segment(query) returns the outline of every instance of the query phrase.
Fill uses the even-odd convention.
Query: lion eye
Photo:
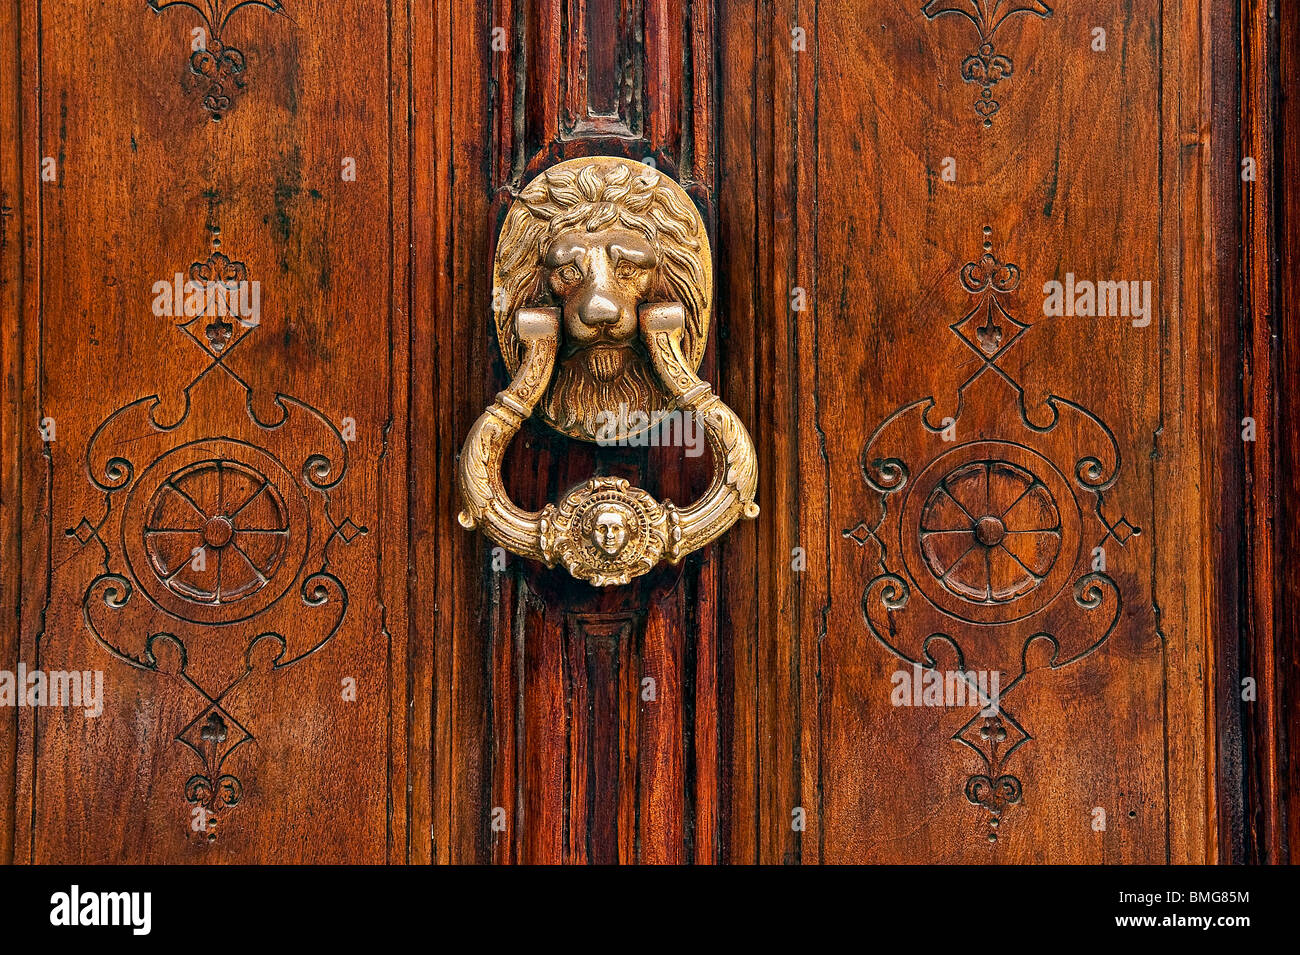
[[[616,270],[616,275],[621,279],[630,279],[636,276],[642,270],[632,263],[624,261],[619,264]]]
[[[569,264],[558,269],[556,274],[560,281],[566,284],[571,284],[580,280],[581,275],[576,266]]]

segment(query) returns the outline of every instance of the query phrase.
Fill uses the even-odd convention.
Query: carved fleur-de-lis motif
[[[958,14],[970,21],[977,28],[979,41],[976,51],[968,55],[960,65],[963,81],[981,86],[981,94],[974,104],[975,112],[982,117],[986,127],[991,127],[994,115],[1002,106],[993,96],[993,87],[1003,79],[1011,76],[1015,70],[1009,57],[995,50],[993,39],[998,27],[1014,14],[1028,13],[1046,19],[1052,15],[1052,9],[1040,0],[930,0],[921,10],[930,21],[946,14]]]
[[[236,293],[247,279],[247,269],[243,262],[232,260],[222,253],[214,250],[206,261],[192,263],[188,272],[188,280],[202,290],[215,286],[227,294]],[[232,323],[224,319],[218,313],[203,329],[204,337],[213,356],[222,354],[233,340],[235,329]],[[182,320],[177,324],[187,325],[193,320],[193,314],[181,309]]]
[[[208,842],[216,842],[219,830],[219,817],[227,810],[239,804],[243,793],[243,785],[239,778],[222,769],[231,753],[252,739],[251,735],[232,718],[228,720],[214,703],[211,709],[191,723],[176,739],[186,745],[201,761],[202,769],[187,780],[184,791],[186,799],[194,808],[196,824],[191,828]]]
[[[1088,556],[1094,541],[1115,541],[1123,548],[1142,531],[1124,518],[1107,516],[1111,490],[1120,475],[1119,443],[1108,425],[1085,407],[1052,394],[1044,403],[1052,417],[1044,427],[1027,412],[1025,390],[1003,357],[1032,325],[1016,318],[1023,271],[994,250],[991,226],[984,226],[982,252],[959,270],[960,286],[973,298],[963,316],[947,326],[980,361],[955,363],[962,373],[952,418],[931,418],[937,393],[905,403],[878,425],[859,457],[861,476],[873,499],[866,516],[841,532],[860,549],[868,578],[861,605],[866,626],[881,646],[917,670],[948,677],[931,648],[955,655],[956,672],[966,674],[968,702],[981,708],[950,738],[976,756],[962,789],[967,803],[981,813],[990,847],[1003,841],[1008,812],[1027,803],[1015,754],[1034,738],[1006,704],[1022,683],[1033,678],[1034,658],[1047,651],[1054,671],[1101,649],[1120,623],[1124,597],[1118,584]],[[948,449],[947,428],[971,419],[979,438]]]
[[[220,121],[233,105],[233,98],[244,86],[245,56],[241,50],[224,42],[222,38],[226,25],[236,11],[247,6],[261,7],[277,14],[284,14],[282,0],[147,0],[148,6],[157,14],[175,5],[195,10],[202,17],[207,32],[190,55],[190,69],[193,74],[208,80],[208,86],[203,98],[203,106],[213,121]]]
[[[977,260],[968,263],[961,269],[960,280],[966,291],[979,298],[974,309],[951,327],[966,342],[979,350],[986,359],[992,359],[1015,339],[1027,326],[1011,317],[998,299],[1015,291],[1019,286],[1021,278],[1020,269],[1016,264],[1002,261],[993,251],[990,229],[986,228],[983,252]]]
[[[224,742],[227,738],[228,732],[224,721],[217,712],[213,711],[201,727],[200,736],[202,740],[218,743]]]

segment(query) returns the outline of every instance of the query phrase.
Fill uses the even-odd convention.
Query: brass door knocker
[[[572,575],[596,586],[622,584],[651,570],[663,557],[674,563],[720,536],[740,517],[756,518],[757,464],[753,444],[743,424],[696,374],[707,343],[712,269],[707,235],[698,211],[679,185],[644,164],[608,156],[565,161],[540,174],[514,201],[503,226],[494,267],[497,336],[513,381],[475,422],[462,449],[457,470],[463,506],[458,519],[467,530],[480,526],[489,538],[517,554],[567,568]],[[572,438],[617,443],[678,416],[690,416],[702,427],[715,460],[712,482],[702,497],[685,508],[657,499],[617,477],[594,477],[536,513],[515,506],[502,484],[501,467],[506,447],[536,407],[546,422]]]

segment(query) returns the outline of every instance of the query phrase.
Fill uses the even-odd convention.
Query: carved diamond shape
[[[1118,541],[1121,546],[1126,546],[1128,540],[1132,537],[1140,534],[1140,529],[1131,524],[1125,517],[1121,517],[1117,522],[1109,527],[1110,534]]]
[[[1005,351],[1029,326],[1012,317],[993,296],[989,296],[960,320],[948,327],[981,357],[991,360]]]
[[[195,751],[211,761],[212,766],[219,766],[225,754],[251,737],[241,725],[216,705],[212,705],[189,725],[177,738],[187,744]]]
[[[955,737],[993,761],[995,752],[1004,761],[1010,753],[1029,738],[1029,734],[1024,730],[1006,710],[1000,710],[995,715],[985,716],[982,711],[978,713],[957,733]]]
[[[875,538],[873,530],[864,522],[861,522],[853,528],[844,530],[841,535],[852,540],[860,546],[864,546],[868,540]]]

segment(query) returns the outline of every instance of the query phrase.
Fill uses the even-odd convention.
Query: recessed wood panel
[[[848,861],[1199,861],[1213,851],[1203,718],[1214,672],[1204,607],[1211,594],[1204,489],[1196,476],[1217,420],[1200,404],[1198,355],[1216,349],[1216,326],[1205,318],[1197,166],[1208,153],[1187,131],[1199,124],[1197,5],[1003,5],[992,23],[985,4],[918,3],[866,9],[850,3],[785,8],[751,53],[740,49],[723,81],[744,87],[753,69],[776,103],[738,99],[722,147],[723,179],[775,180],[770,197],[758,190],[754,241],[725,219],[720,245],[739,260],[720,266],[744,277],[729,298],[733,334],[757,343],[723,372],[735,376],[753,368],[758,391],[753,417],[776,433],[757,433],[769,520],[755,556],[742,543],[723,546],[740,609],[755,622],[752,638],[735,626],[737,752],[759,751],[738,763],[734,788],[760,820],[755,839],[735,829],[736,853],[746,858]],[[1125,291],[1151,289],[1150,315],[1047,315],[1048,282],[1122,283]],[[898,692],[948,672],[999,680],[1001,706],[907,703]],[[740,592],[748,557],[758,560],[758,598]],[[1106,50],[1093,49],[1097,26],[1107,31]],[[745,4],[724,11],[743,21]]]
[[[387,509],[383,463],[394,455],[395,395],[405,376],[394,360],[403,322],[392,216],[386,6],[351,3],[345,22],[331,5],[300,2],[245,4],[210,19],[186,4],[24,5],[28,261],[23,350],[29,406],[50,440],[23,428],[27,533],[50,569],[24,575],[21,661],[30,669],[103,673],[103,715],[52,707],[21,711],[20,812],[16,857],[37,862],[384,861],[394,848],[390,784],[394,662],[403,659],[404,634],[386,619],[385,539],[403,551],[402,509]],[[230,315],[208,301],[186,312],[187,283],[240,291],[246,310]]]

